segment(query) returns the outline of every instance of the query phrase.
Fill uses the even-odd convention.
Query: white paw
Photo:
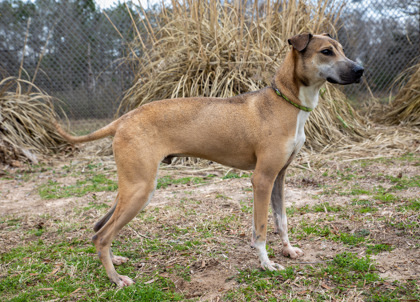
[[[120,265],[128,261],[129,259],[125,257],[119,256],[117,256],[113,255],[112,258],[112,263],[115,265]]]
[[[120,275],[119,274],[119,279],[117,283],[118,287],[122,288],[123,287],[132,285],[135,282],[130,278],[126,276]]]
[[[297,258],[304,255],[303,251],[300,249],[296,247],[292,247],[289,243],[287,246],[283,247],[283,252],[282,250],[283,255],[287,257],[288,256],[293,259]]]
[[[275,271],[279,270],[283,270],[286,269],[282,266],[274,262],[270,261],[263,261],[265,262],[261,262],[261,266],[263,270]]]

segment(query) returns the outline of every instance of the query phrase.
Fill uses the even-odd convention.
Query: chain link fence
[[[338,33],[339,39],[345,49],[346,54],[351,58],[360,62],[365,68],[365,85],[354,85],[344,88],[348,98],[359,99],[366,97],[387,98],[396,78],[401,72],[419,61],[420,49],[419,28],[420,2],[413,0],[355,0],[347,2],[341,16],[341,27]]]
[[[118,2],[110,7],[102,10],[98,8],[93,0],[40,0],[31,1],[10,0],[0,0],[0,77],[16,76],[21,72],[23,78],[32,81],[47,93],[60,99],[65,112],[72,121],[73,130],[79,133],[88,132],[107,123],[113,118],[123,94],[132,85],[135,67],[128,64],[123,59],[127,54],[127,43],[133,40],[136,34],[133,30],[130,16],[125,5]],[[419,60],[420,47],[419,32],[419,3],[414,0],[347,0],[341,15],[341,26],[338,33],[338,37],[349,57],[360,62],[365,67],[366,73],[364,85],[353,85],[344,88],[348,98],[360,101],[372,97],[384,98],[388,96],[394,80],[399,73]],[[157,5],[149,6],[148,10],[158,9]]]

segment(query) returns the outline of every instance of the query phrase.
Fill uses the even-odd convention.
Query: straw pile
[[[152,26],[147,15],[138,15],[147,31],[148,42],[143,40],[139,32],[132,44],[132,55],[129,59],[134,60],[138,67],[138,72],[135,83],[125,96],[119,108],[120,114],[152,101],[171,98],[195,96],[226,97],[257,90],[270,85],[275,72],[289,49],[287,39],[294,35],[306,32],[318,33],[327,32],[334,36],[342,7],[328,1],[319,1],[315,6],[313,1],[271,1],[259,6],[258,1],[235,1],[229,2],[188,0],[188,1],[172,1],[172,9],[163,6],[153,19],[158,21]],[[363,135],[363,121],[345,101],[345,96],[335,88],[327,86],[319,106],[306,126],[309,146],[315,150],[321,150],[326,146],[341,139],[356,140]]]
[[[381,118],[382,122],[395,125],[403,125],[415,127],[420,127],[420,62],[412,66],[400,74],[394,84],[398,86],[399,90],[387,113]]]
[[[52,122],[56,116],[54,110],[51,97],[47,95],[37,88],[33,83],[23,80],[11,77],[3,79],[0,83],[0,164],[8,164],[14,166],[20,166],[22,162],[27,162],[38,163],[37,153],[47,154],[53,152],[61,151],[68,146],[66,141],[56,132]]]

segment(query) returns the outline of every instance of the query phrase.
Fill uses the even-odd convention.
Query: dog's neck
[[[324,83],[310,83],[308,79],[301,79],[296,72],[297,68],[297,60],[295,51],[291,51],[287,54],[283,64],[279,68],[276,73],[273,81],[274,85],[287,97],[297,104],[314,109],[317,106],[319,97],[319,90]]]

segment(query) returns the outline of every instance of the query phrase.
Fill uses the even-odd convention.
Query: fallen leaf
[[[63,276],[61,277],[54,282],[56,283],[62,280],[65,276]]]
[[[49,274],[46,276],[51,276],[55,274],[55,272],[56,274],[58,270],[59,272],[59,268],[54,269],[50,274]]]
[[[80,289],[81,291],[81,287],[78,288],[71,293],[72,294],[73,294],[79,291]]]

